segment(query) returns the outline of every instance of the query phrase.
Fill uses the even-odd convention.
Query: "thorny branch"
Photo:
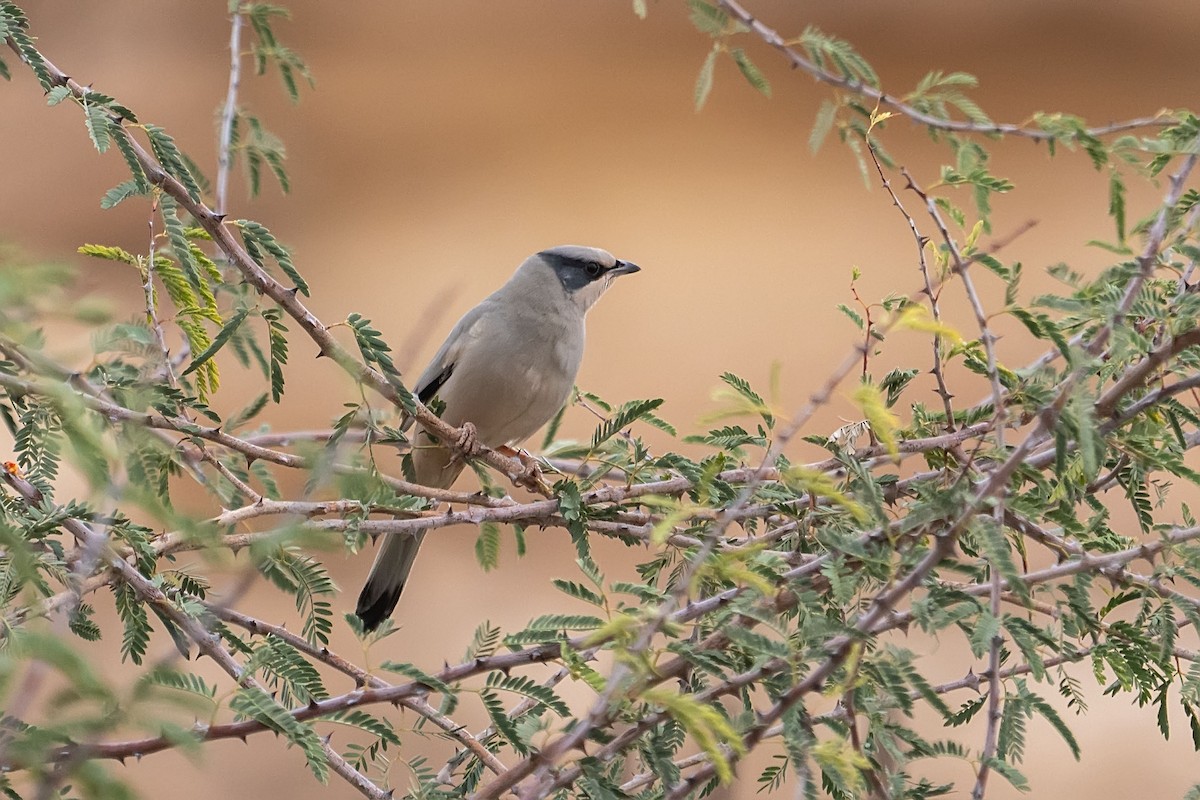
[[[475,800],[493,800],[511,791],[534,800],[571,785],[584,776],[584,745],[592,733],[611,724],[620,701],[685,674],[692,667],[679,655],[642,672],[628,665],[648,655],[663,629],[698,623],[738,599],[749,605],[695,643],[698,651],[723,649],[734,627],[750,631],[766,616],[795,606],[797,592],[814,590],[835,558],[853,561],[872,547],[890,547],[910,565],[861,598],[860,612],[811,659],[773,658],[718,680],[693,696],[707,704],[802,666],[808,670],[740,731],[745,749],[782,732],[781,718],[827,684],[867,640],[911,623],[913,611],[902,607],[922,585],[951,586],[935,572],[981,514],[1061,558],[1055,565],[1004,577],[987,557],[988,578],[953,587],[968,597],[989,597],[990,614],[999,618],[1002,601],[1054,617],[1055,607],[1023,600],[1015,590],[1063,581],[1081,573],[1097,574],[1178,603],[1200,606],[1200,601],[1128,566],[1200,539],[1200,526],[1162,531],[1160,538],[1101,555],[1017,513],[1004,502],[1017,469],[1047,469],[1061,443],[1050,443],[1063,409],[1087,374],[1086,358],[1064,374],[1039,412],[1010,419],[1011,394],[1001,383],[994,335],[968,267],[979,257],[962,253],[929,195],[903,170],[909,188],[923,200],[976,316],[991,386],[991,418],[956,430],[939,340],[934,337],[934,370],[949,432],[899,443],[900,454],[962,453],[963,443],[995,442],[996,459],[974,464],[970,459],[896,481],[893,500],[906,497],[923,479],[970,487],[969,496],[951,513],[910,530],[899,520],[884,521],[846,544],[844,553],[831,548],[818,555],[767,550],[790,565],[761,597],[744,584],[704,594],[693,580],[707,557],[716,552],[758,552],[811,523],[804,515],[828,506],[828,498],[805,494],[780,502],[758,501],[760,492],[787,477],[777,467],[785,448],[867,354],[869,340],[855,349],[791,420],[777,430],[758,466],[722,470],[715,478],[736,488],[736,496],[719,508],[695,509],[671,530],[664,541],[687,554],[672,592],[639,616],[636,634],[588,713],[521,762],[507,766],[478,738],[427,701],[431,687],[419,681],[390,684],[324,647],[243,612],[209,603],[210,615],[255,635],[276,637],[310,659],[354,679],[355,689],[287,711],[295,721],[317,720],[347,709],[390,703],[408,708],[438,726],[497,777],[474,793]],[[237,550],[266,532],[233,532],[233,527],[261,518],[296,517],[310,531],[415,532],[461,523],[516,522],[549,525],[565,524],[557,499],[525,501],[435,490],[380,476],[398,494],[464,505],[462,511],[396,508],[350,500],[278,500],[262,497],[207,449],[306,471],[314,462],[285,449],[298,441],[324,441],[334,434],[324,431],[240,436],[178,416],[126,408],[76,374],[24,361],[22,365],[51,379],[30,380],[0,372],[0,385],[11,395],[71,398],[115,427],[132,424],[179,440],[174,446],[209,464],[251,501],[212,517],[207,524],[222,531],[215,544]],[[188,210],[246,280],[281,307],[319,348],[359,383],[376,391],[452,445],[457,434],[383,375],[355,358],[297,298],[253,261],[224,222],[224,182],[214,210],[193,199],[122,126],[123,135],[150,181]],[[102,555],[103,567],[85,570],[68,592],[48,598],[7,620],[12,625],[32,614],[61,612],[86,593],[120,581],[164,614],[238,685],[263,689],[212,632],[178,605],[130,561],[134,555],[91,528],[105,523],[64,514],[61,523],[83,550]],[[1200,334],[1192,330],[1161,342],[1108,386],[1091,408],[1104,434],[1200,383],[1200,376],[1186,376],[1125,403],[1178,354],[1200,342]],[[639,498],[683,495],[697,488],[697,480],[677,474],[660,480],[596,485],[581,496],[586,507],[612,513],[585,522],[590,531],[649,542],[663,515],[643,510]],[[935,118],[879,90],[821,70],[732,0],[718,2],[801,70],[939,130],[1048,139],[1056,134],[1025,126],[960,122]],[[1137,262],[1139,267],[1107,322],[1071,342],[1096,359],[1105,357],[1109,341],[1158,265],[1174,210],[1198,156],[1191,154],[1177,167]],[[481,675],[563,660],[565,650],[589,660],[613,637],[582,635],[447,666],[433,675],[438,682],[452,684]],[[936,695],[988,684],[988,724],[974,795],[982,798],[996,743],[1003,680],[1032,670],[1028,663],[1000,668],[1001,636],[991,639],[985,670],[934,688]],[[175,747],[180,741],[165,735],[127,741],[69,743],[49,753],[50,762],[145,755]],[[604,764],[671,716],[666,709],[651,712],[588,753],[589,760]],[[916,240],[925,294],[937,321],[940,286],[929,275],[925,241],[871,150],[880,177]],[[676,785],[662,787],[668,800],[689,796],[718,773],[713,756],[679,758],[675,766],[694,770]],[[872,447],[806,466],[842,478],[848,463],[871,468],[888,460],[886,448]],[[191,734],[199,741],[244,737],[270,728],[261,720],[196,725]],[[222,177],[227,177],[229,129],[236,106],[239,13],[230,32],[233,68],[222,126]],[[326,742],[322,746],[330,766],[367,797],[390,796],[352,767]],[[153,555],[163,557],[203,545],[178,530],[155,538]],[[32,508],[59,512],[10,470],[2,478]],[[512,478],[522,473],[520,462],[488,450],[481,459]],[[1088,130],[1093,137],[1173,121],[1156,117]],[[749,519],[766,522],[768,533],[735,538],[727,531]],[[1074,647],[1042,662],[1050,666],[1085,658],[1091,647]],[[87,90],[47,62],[53,80],[81,98]],[[658,778],[647,773],[626,781],[625,791],[642,788]],[[737,762],[739,749],[724,743],[720,752],[728,765]],[[1005,436],[1027,424],[1018,446],[1008,450]],[[29,765],[0,756],[0,768],[25,770]],[[22,363],[19,347],[4,341],[0,350]],[[1176,646],[1174,656],[1193,661],[1198,654]],[[354,464],[334,464],[333,471],[355,471]],[[1115,477],[1090,484],[1097,493]]]
[[[752,15],[736,0],[716,0],[717,3],[768,45],[778,51],[794,68],[799,69],[821,82],[866,98],[869,103],[885,106],[930,129],[989,136],[1008,135],[1040,141],[1062,138],[1059,134],[1026,124],[988,123],[947,119],[922,112],[902,99],[850,77],[826,71],[801,53],[777,32]],[[1154,116],[1134,119],[1086,129],[1083,133],[1088,137],[1097,138],[1144,128],[1166,126],[1176,121],[1173,115],[1163,112]]]

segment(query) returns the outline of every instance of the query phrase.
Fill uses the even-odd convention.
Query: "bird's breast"
[[[456,426],[468,420],[475,424],[480,440],[491,446],[518,442],[529,437],[546,423],[565,402],[573,385],[582,357],[584,338],[582,323],[573,327],[569,318],[553,324],[549,320],[512,317],[506,320],[493,320],[482,326],[472,347],[466,349],[440,396],[446,404],[445,419]]]

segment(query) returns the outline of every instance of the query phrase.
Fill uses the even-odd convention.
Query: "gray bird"
[[[521,264],[509,281],[459,320],[413,389],[423,404],[437,397],[445,404],[441,419],[457,428],[471,422],[477,441],[492,448],[518,444],[536,432],[564,405],[574,384],[585,346],[585,314],[618,276],[640,271],[636,264],[618,260],[605,250],[579,246],[559,246],[532,255]],[[366,631],[374,630],[391,614],[405,585],[424,534],[386,534],[358,600],[356,612]],[[458,453],[418,426],[412,448],[416,482],[429,487],[449,488],[466,465]]]

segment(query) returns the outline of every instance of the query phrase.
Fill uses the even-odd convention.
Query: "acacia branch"
[[[369,387],[401,410],[411,415],[428,431],[446,446],[457,451],[461,431],[445,423],[416,398],[401,390],[382,374],[357,359],[330,334],[329,329],[300,300],[297,291],[280,283],[253,259],[224,222],[225,215],[214,211],[201,201],[193,198],[181,182],[165,170],[119,120],[114,120],[115,134],[124,137],[149,182],[170,196],[195,219],[242,277],[261,294],[271,299],[292,318],[318,347],[318,355],[329,357],[359,384]],[[488,447],[482,447],[476,458],[518,483],[526,473],[525,465],[518,458],[510,458]],[[42,55],[42,62],[54,85],[67,87],[75,98],[83,100],[89,89],[68,76]],[[20,58],[22,52],[10,37],[6,42]]]
[[[1085,138],[1098,138],[1145,128],[1168,126],[1178,121],[1173,113],[1163,111],[1153,116],[1139,118],[1088,128],[1068,136],[1023,124],[1000,123],[953,120],[931,115],[916,108],[902,99],[846,75],[828,72],[797,50],[777,32],[752,15],[736,0],[717,0],[717,3],[768,45],[780,53],[793,68],[799,69],[822,83],[846,90],[865,98],[871,103],[885,106],[924,126],[940,131],[977,134],[985,136],[1010,135],[1037,141],[1064,140],[1071,141]]]
[[[250,615],[217,604],[205,603],[205,607],[217,618],[242,628],[253,634],[276,637],[315,660],[325,664],[354,679],[357,686],[368,686],[374,689],[394,689],[393,685],[359,667],[330,650],[327,646],[318,646],[280,626],[273,625]],[[498,775],[506,769],[505,765],[463,726],[439,711],[427,702],[422,695],[402,697],[395,702],[429,720],[451,737],[459,741],[489,769]]]

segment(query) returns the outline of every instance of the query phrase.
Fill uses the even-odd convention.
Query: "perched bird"
[[[574,384],[585,344],[585,314],[618,276],[640,271],[636,264],[618,260],[605,250],[579,246],[559,246],[532,255],[521,264],[509,281],[459,320],[413,389],[424,404],[436,397],[444,404],[443,421],[467,431],[466,441],[459,441],[459,448],[469,451],[475,441],[493,448],[520,443],[541,428],[565,403]],[[424,534],[386,534],[358,600],[356,612],[366,631],[374,630],[391,614],[405,585]],[[418,425],[412,451],[416,482],[426,486],[448,489],[465,466],[459,450],[447,447]]]

